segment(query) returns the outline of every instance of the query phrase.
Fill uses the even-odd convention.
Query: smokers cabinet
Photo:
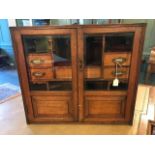
[[[113,123],[132,124],[137,89],[137,85],[145,30],[145,24],[118,24],[114,25],[81,25],[59,26],[24,27],[12,27],[11,29],[13,42],[20,81],[26,117],[28,123]]]

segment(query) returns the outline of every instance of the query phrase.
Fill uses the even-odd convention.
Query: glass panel
[[[105,52],[116,52],[127,51],[131,52],[132,50],[133,45],[133,41],[134,33],[130,32],[131,33],[123,33],[111,34],[107,34],[105,38]]]
[[[128,84],[129,83],[120,81],[119,85],[116,87],[112,86],[112,82],[110,85],[110,90],[127,90],[128,88]]]
[[[25,53],[28,54],[32,53],[36,54],[45,53],[51,53],[54,59],[54,65],[61,65],[66,66],[71,65],[71,56],[70,41],[70,37],[68,36],[24,36],[23,38]]]
[[[108,86],[108,82],[106,81],[85,81],[85,90],[107,90]]]
[[[62,91],[66,90],[71,91],[72,89],[72,83],[69,81],[61,82],[63,81],[54,81],[50,82],[41,84],[37,84],[36,82],[36,84],[32,84],[31,82],[30,87],[30,89],[33,90],[39,90],[37,91],[42,90],[55,91],[59,91],[64,90]]]
[[[100,66],[102,63],[102,52],[103,48],[102,46],[103,40],[103,36],[101,35],[88,35],[86,36],[85,37],[85,46],[84,61],[86,66],[93,66],[95,65]]]
[[[50,25],[50,19],[32,19],[32,24],[35,26]]]
[[[130,32],[131,33],[113,33],[97,34],[85,35],[84,38],[84,78],[85,76],[84,82],[84,86],[85,90],[107,90],[111,91],[116,90],[127,90],[128,88],[128,79],[129,73],[128,68],[130,65],[130,59],[133,46],[134,33]],[[127,74],[126,76],[123,75],[124,71],[123,65],[124,66],[126,66]],[[118,73],[120,73],[120,75],[115,75],[111,74],[111,72]],[[116,83],[117,80],[114,79],[117,77],[118,81],[118,86]],[[116,68],[115,62],[118,63]],[[115,58],[117,61],[113,62]],[[113,53],[113,52],[117,52],[118,53]],[[115,83],[113,83],[114,81],[115,80]],[[123,71],[121,72],[118,71]]]
[[[41,35],[37,35],[33,36],[23,36],[24,50],[27,61],[27,68],[29,77],[30,85],[30,89],[33,90],[52,90],[50,91],[57,90],[71,90],[72,88],[71,82],[72,76],[71,57],[70,36],[68,35],[55,35],[51,36],[45,35],[39,36]]]
[[[128,83],[123,81],[120,81],[119,85],[116,87],[112,85],[113,81],[100,80],[101,79],[97,80],[85,80],[84,86],[85,84],[85,90],[89,90],[87,91],[92,90],[96,91],[99,90],[127,90],[128,88]]]

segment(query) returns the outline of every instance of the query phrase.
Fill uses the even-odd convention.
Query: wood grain
[[[21,27],[11,28],[12,35],[17,64],[24,103],[26,117],[28,123],[42,123],[66,122],[107,123],[128,123],[132,124],[137,88],[139,70],[146,24],[118,24],[112,25],[81,25],[59,26],[28,27]],[[55,77],[57,77],[57,80],[68,79],[72,80],[72,91],[53,91],[55,92],[47,91],[32,91],[29,86],[29,74],[35,71],[34,68],[35,66],[30,63],[30,58],[28,60],[24,50],[22,38],[25,34],[30,36],[37,35],[69,35],[71,40],[71,64],[70,68],[65,67],[63,68],[57,68]],[[103,50],[102,65],[96,68],[84,66],[84,56],[85,52],[84,37],[85,35],[102,35],[104,36],[109,33],[123,33],[125,32],[130,32],[134,33],[133,50],[129,52],[125,51],[118,53],[112,51],[109,53],[104,52],[105,41],[103,38]],[[123,57],[127,59],[122,65],[127,67],[123,70],[127,70],[127,75],[121,78],[128,79],[128,89],[124,91],[117,90],[115,91],[110,90],[104,91],[105,90],[97,91],[93,90],[89,91],[85,90],[84,87],[85,78],[92,78],[96,79],[100,77],[103,77],[107,79],[111,78],[110,72],[114,69],[113,58]],[[51,62],[51,58],[44,56],[43,58],[45,61],[37,71],[41,71],[42,67],[47,68],[52,65]],[[45,73],[47,70],[46,79],[52,79],[52,73],[48,69],[44,69]],[[30,73],[28,69],[27,61],[30,66]],[[113,67],[108,69],[105,67]]]

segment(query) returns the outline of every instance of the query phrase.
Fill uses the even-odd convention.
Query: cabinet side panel
[[[137,27],[135,31],[134,44],[133,51],[131,59],[131,64],[129,78],[129,84],[128,93],[126,109],[126,113],[125,117],[127,121],[128,121],[131,125],[133,121],[133,117],[135,104],[137,92],[138,82],[139,72],[141,60],[143,44],[144,41],[145,27]]]

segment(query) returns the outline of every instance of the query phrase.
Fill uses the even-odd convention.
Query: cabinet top
[[[10,27],[11,30],[18,29],[54,29],[58,28],[65,29],[69,28],[70,29],[87,28],[98,28],[111,27],[115,28],[115,27],[119,28],[118,27],[122,28],[120,27],[146,27],[147,24],[145,23],[138,23],[134,24],[108,24],[100,25],[96,24],[86,25],[80,25],[76,24],[72,25],[57,25],[41,26],[32,26],[16,27]]]

